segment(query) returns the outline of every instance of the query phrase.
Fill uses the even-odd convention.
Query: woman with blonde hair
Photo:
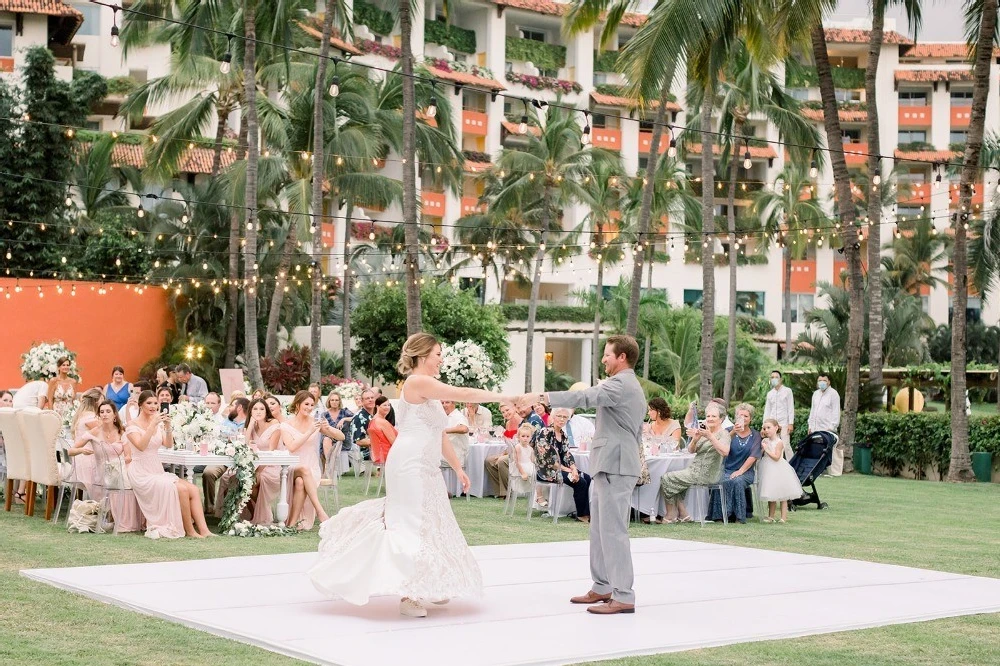
[[[470,485],[445,432],[449,420],[439,401],[489,403],[509,399],[499,394],[479,389],[454,387],[436,380],[442,363],[441,345],[431,334],[419,333],[408,337],[396,368],[405,379],[396,408],[398,435],[390,449],[385,466],[386,496],[345,508],[320,527],[319,561],[309,570],[315,588],[332,598],[340,598],[357,605],[366,604],[371,596],[394,595],[401,597],[400,614],[412,617],[426,617],[428,604],[443,603],[452,597],[482,595],[481,571],[458,526],[450,506],[440,467],[442,456],[456,472],[465,492]]]

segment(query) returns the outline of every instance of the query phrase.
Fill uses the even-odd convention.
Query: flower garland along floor
[[[216,444],[214,451],[216,455],[232,456],[233,460],[230,470],[235,475],[237,483],[231,486],[225,497],[222,514],[218,527],[221,534],[243,537],[274,536],[284,536],[298,533],[297,528],[278,525],[257,525],[239,518],[251,497],[256,477],[256,462],[259,457],[257,451],[250,447],[241,437],[235,442],[221,441]]]

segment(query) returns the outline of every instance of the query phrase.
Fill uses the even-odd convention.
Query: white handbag
[[[104,473],[104,485],[107,490],[131,490],[132,488],[128,477],[126,465],[123,458],[120,454],[117,458],[106,459]]]
[[[70,510],[68,521],[68,531],[81,533],[88,532],[96,532],[99,510],[99,506],[98,502],[91,500],[74,500]]]

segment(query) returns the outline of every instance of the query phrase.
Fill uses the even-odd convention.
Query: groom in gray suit
[[[628,532],[628,513],[631,495],[641,472],[639,454],[642,424],[647,412],[645,396],[634,371],[640,349],[632,336],[614,335],[607,340],[602,359],[608,379],[598,385],[584,391],[541,394],[535,401],[549,404],[553,407],[596,408],[596,431],[593,438],[590,470],[593,479],[590,530],[590,560],[593,588],[585,595],[572,598],[571,603],[591,605],[587,611],[597,614],[634,613],[633,571]]]

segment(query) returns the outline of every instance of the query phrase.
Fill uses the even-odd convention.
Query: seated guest
[[[683,496],[691,486],[716,483],[719,479],[722,467],[723,456],[728,455],[730,447],[730,434],[722,426],[725,413],[720,402],[712,401],[705,406],[705,427],[688,428],[687,435],[692,438],[687,451],[695,454],[695,458],[686,469],[665,473],[660,480],[661,491],[666,504],[664,523],[692,522],[692,518],[687,512],[682,500]]]
[[[169,415],[159,413],[159,401],[153,393],[147,391],[139,395],[140,414],[127,428],[125,434],[131,450],[131,462],[126,465],[132,488],[146,522],[146,536],[150,538],[178,538],[184,535],[201,538],[210,536],[196,487],[185,480],[164,471],[157,451],[161,447],[171,448],[173,444]]]
[[[375,415],[375,401],[378,396],[373,389],[365,389],[361,394],[361,407],[352,419],[349,429],[349,436],[351,448],[358,450],[360,462],[370,460],[370,441],[367,436],[367,425]]]
[[[179,386],[180,399],[197,404],[202,402],[209,391],[207,383],[203,378],[193,374],[190,367],[184,363],[176,365],[175,370]]]
[[[98,458],[95,454],[98,450],[102,454],[99,459],[106,460],[108,464],[118,465],[122,475],[126,474],[127,465],[131,462],[131,451],[124,437],[125,428],[119,418],[116,404],[102,398],[97,407],[98,421],[78,438],[74,448],[68,450],[72,456],[75,450],[84,455],[81,459]],[[112,492],[107,499],[117,532],[132,532],[141,530],[143,521],[140,508],[133,491]],[[89,477],[78,466],[77,473],[77,480],[83,482],[91,499],[101,502],[105,495],[105,479],[108,472],[101,467],[90,467]]]
[[[539,416],[542,419],[544,426],[550,425],[550,415],[551,407],[547,405],[539,403],[535,405],[533,409],[535,414]]]
[[[270,394],[264,394],[263,399],[268,407],[269,412],[274,419],[281,423],[285,421],[286,414],[284,408],[278,398]]]
[[[564,428],[569,419],[569,409],[557,408],[552,411],[552,425],[536,432],[533,441],[535,448],[537,464],[537,479],[542,482],[557,483],[561,474],[562,481],[573,488],[576,508],[575,517],[582,522],[589,522],[590,517],[589,502],[589,489],[591,478],[588,474],[578,472],[572,453],[569,451],[568,440]]]
[[[285,448],[291,453],[299,457],[299,463],[290,469],[289,506],[288,526],[297,526],[304,530],[311,530],[317,516],[321,523],[329,518],[319,500],[317,491],[322,472],[320,467],[319,452],[315,443],[318,432],[333,437],[334,430],[325,422],[320,422],[312,418],[315,402],[311,394],[306,391],[299,391],[295,396],[289,408],[291,415],[282,425],[282,437]]]
[[[177,404],[173,397],[173,389],[168,385],[161,385],[157,388],[156,395],[159,410],[163,411],[162,405],[166,405]],[[169,414],[169,411],[164,412]]]
[[[211,465],[205,467],[202,473],[202,482],[205,500],[205,510],[206,514],[220,515],[222,506],[216,506],[215,501],[218,495],[217,490],[217,484],[228,468],[223,465]],[[237,398],[231,406],[228,418],[220,434],[225,437],[244,428],[247,418],[247,411],[249,407],[249,401],[245,398]]]
[[[536,413],[534,405],[525,404],[516,408],[523,421],[526,421],[538,429],[545,427],[545,424],[541,416]]]
[[[271,524],[273,520],[271,513],[270,504],[277,495],[279,488],[280,466],[261,466],[256,469],[256,482],[251,494],[251,498],[241,515],[241,520],[250,520],[256,524]],[[249,414],[245,424],[245,435],[248,445],[256,451],[271,451],[277,449],[280,443],[280,424],[271,417],[265,403],[258,399],[249,404],[248,410]],[[214,504],[215,517],[221,517],[227,493],[236,480],[233,469],[219,468],[225,471],[218,480],[218,491]],[[267,507],[261,506],[259,516],[256,505],[258,500]]]
[[[389,412],[387,416],[386,415],[386,419],[391,425],[395,426],[396,422],[394,409],[390,401]],[[371,389],[375,393],[376,399],[384,394],[381,387],[376,386]]]
[[[168,388],[171,392],[172,396],[171,404],[177,404],[181,391],[180,383],[177,377],[177,373],[174,367],[166,366],[157,370],[156,380],[157,388],[164,387]]]
[[[493,483],[494,487],[498,489],[498,496],[502,499],[506,499],[509,480],[509,459],[508,452],[504,451],[498,455],[487,458],[485,462],[485,469],[486,473]],[[510,440],[515,438],[522,421],[513,403],[505,402],[500,404],[500,410],[505,422],[504,438]]]
[[[205,397],[204,404],[216,417],[220,424],[221,425],[227,420],[221,410],[222,405],[220,396],[214,392],[209,392]]]
[[[746,403],[741,403],[736,407],[734,428],[730,432],[730,449],[724,461],[722,491],[725,495],[727,511],[730,517],[741,523],[745,523],[748,513],[747,493],[755,477],[755,464],[761,455],[761,434],[750,427],[754,407]],[[722,501],[718,491],[711,491],[709,520],[722,520]]]
[[[472,403],[466,403],[463,410],[467,422],[471,429],[484,432],[488,430],[492,427],[493,416],[491,411],[483,405]]]
[[[446,401],[442,400],[441,405],[448,417],[448,425],[443,432],[448,436],[459,462],[463,468],[468,457],[470,443],[468,438],[469,426],[462,411],[458,409],[453,401]],[[442,458],[441,468],[450,468],[449,463]]]
[[[661,451],[676,450],[679,444],[681,435],[681,427],[679,422],[672,418],[670,407],[662,397],[654,397],[648,401],[648,410],[649,422],[643,427],[643,439],[658,445]]]
[[[326,407],[323,416],[329,426],[343,432],[347,429],[354,414],[343,405],[342,397],[335,392],[331,392],[328,396],[325,403]],[[325,466],[333,448],[333,441],[330,437],[321,436],[321,455]]]
[[[317,383],[310,383],[306,390],[312,395],[315,402],[314,414],[314,418],[320,418],[325,411],[323,404],[320,385]]]
[[[398,431],[387,419],[391,405],[388,398],[383,395],[376,397],[376,413],[369,423],[367,433],[371,443],[372,460],[378,464],[384,464],[386,460],[392,445],[398,435]]]
[[[130,385],[130,394],[126,403],[119,411],[119,417],[125,427],[135,418],[139,415],[138,397],[143,391],[152,390],[152,386],[145,382],[138,382]]]

